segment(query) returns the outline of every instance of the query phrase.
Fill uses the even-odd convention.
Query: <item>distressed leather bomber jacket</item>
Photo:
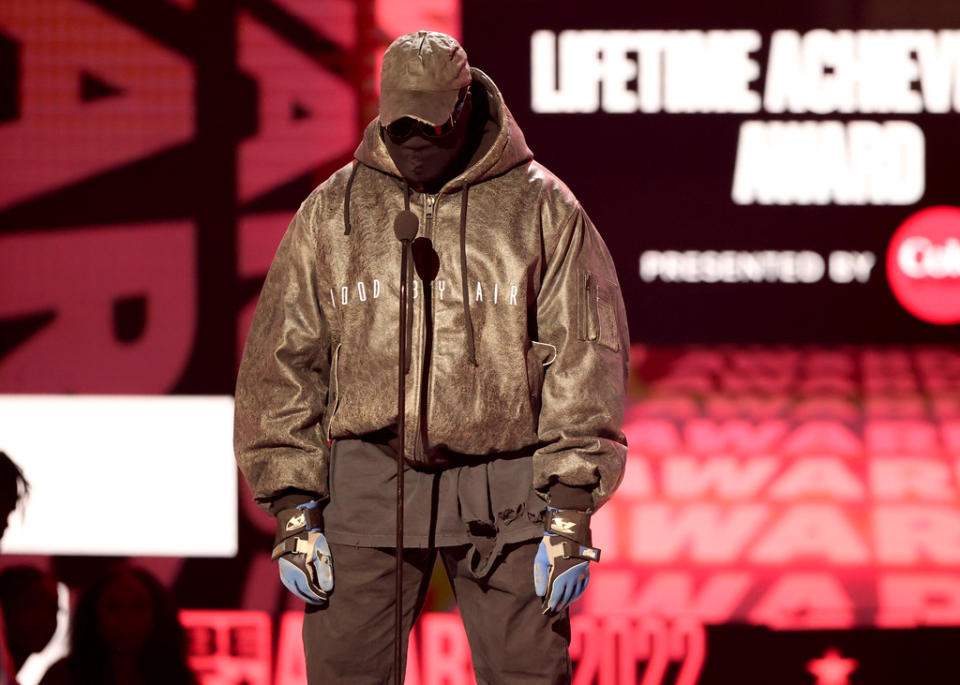
[[[257,501],[266,509],[270,499],[290,488],[328,495],[329,441],[397,426],[397,355],[401,249],[392,227],[397,214],[407,206],[419,217],[419,244],[433,248],[420,253],[412,291],[409,370],[406,377],[405,458],[414,465],[440,467],[487,456],[533,454],[535,489],[544,496],[554,483],[591,488],[595,508],[610,498],[622,478],[627,448],[622,426],[630,337],[615,268],[603,240],[570,190],[535,160],[495,85],[483,72],[472,68],[474,103],[489,107],[490,117],[480,149],[466,170],[433,195],[414,192],[405,183],[382,142],[377,119],[367,126],[354,162],[338,170],[307,197],[291,221],[267,275],[248,336],[237,380],[234,439],[237,462]]]

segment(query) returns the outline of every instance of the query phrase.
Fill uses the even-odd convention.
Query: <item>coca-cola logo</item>
[[[939,206],[921,210],[907,218],[893,236],[887,254],[887,276],[892,291],[903,307],[915,316],[930,323],[948,325],[960,322],[960,207]]]

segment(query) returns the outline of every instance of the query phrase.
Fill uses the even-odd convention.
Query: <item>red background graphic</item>
[[[228,682],[245,682],[251,685],[295,685],[304,682],[306,675],[301,635],[303,612],[288,611],[279,618],[276,659],[270,660],[272,622],[268,613],[255,611],[214,611],[184,610],[180,618],[187,630],[192,667],[204,676]],[[695,683],[704,666],[706,637],[703,626],[695,621],[685,620],[669,623],[660,619],[634,620],[619,618],[601,619],[582,615],[574,618],[572,624],[571,657],[580,664],[575,682],[626,682],[626,673],[635,669],[635,658],[652,664],[653,672],[659,680],[671,665],[678,669],[677,684],[689,685]],[[410,636],[405,682],[411,685],[446,683],[453,685],[474,683],[471,657],[462,624],[455,613],[431,613],[423,616]],[[615,652],[606,647],[619,642],[621,648]]]
[[[601,616],[620,612],[695,617],[707,623],[746,621],[783,629],[877,626],[956,625],[960,620],[960,535],[960,407],[956,395],[960,356],[950,348],[852,349],[634,349],[643,360],[638,373],[642,400],[631,408],[625,428],[630,448],[627,475],[616,497],[595,516],[595,542],[604,549],[604,562],[598,568],[584,606]]]
[[[616,4],[337,0],[6,0],[0,11],[0,393],[229,395],[260,287],[288,221],[309,191],[352,157],[363,126],[377,114],[379,60],[386,45],[400,33],[427,27],[462,37],[473,63],[494,77],[539,159],[570,183],[611,247],[628,307],[633,341],[627,417],[628,467],[618,495],[594,517],[594,539],[604,553],[585,596],[574,607],[571,650],[577,683],[750,683],[744,664],[783,683],[890,683],[924,664],[939,673],[943,629],[960,626],[960,345],[960,276],[910,278],[897,263],[901,244],[913,236],[939,246],[960,238],[955,161],[957,113],[917,117],[927,131],[928,191],[916,207],[733,207],[728,192],[739,120],[731,115],[545,116],[530,108],[529,40],[532,30],[582,28],[885,28],[921,20],[934,29],[960,17],[926,2],[917,18],[895,13],[888,2],[816,2],[785,8],[754,1],[738,11],[701,0],[627,9]],[[207,685],[304,682],[300,603],[282,588],[269,554],[275,523],[257,508],[241,480],[237,558],[134,558],[174,590],[188,634],[192,663]],[[636,265],[640,250],[871,250],[888,258],[863,284],[643,284]],[[412,638],[407,683],[472,683],[469,651],[448,583],[435,574],[422,620]],[[115,560],[94,557],[6,555],[0,567],[27,562],[52,571],[76,592]],[[884,659],[906,649],[914,665]]]

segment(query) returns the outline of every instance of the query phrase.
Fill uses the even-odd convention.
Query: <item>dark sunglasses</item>
[[[417,134],[429,139],[436,139],[446,136],[454,129],[465,102],[467,92],[466,87],[461,93],[447,121],[440,125],[428,124],[410,117],[403,117],[382,128],[395,143],[400,143]]]

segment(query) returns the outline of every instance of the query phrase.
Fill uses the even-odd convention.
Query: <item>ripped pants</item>
[[[542,538],[545,503],[533,489],[532,456],[528,454],[487,457],[462,456],[462,464],[441,469],[424,470],[406,465],[404,472],[404,548],[433,548],[470,544],[470,566],[479,579],[488,571],[504,546]],[[359,438],[334,440],[331,447],[328,481],[330,499],[324,508],[325,534],[329,542],[364,547],[394,547],[396,543],[396,451],[391,432],[382,431]]]

